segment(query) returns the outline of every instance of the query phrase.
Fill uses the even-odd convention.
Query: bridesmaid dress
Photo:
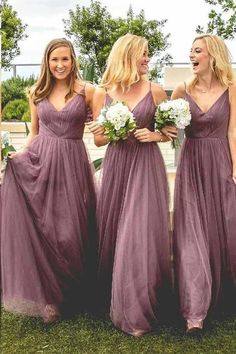
[[[229,121],[229,93],[227,89],[216,101],[207,112],[203,112],[190,95],[186,92],[186,99],[190,105],[192,118],[190,126],[186,130],[186,137],[181,150],[181,154],[176,177],[174,218],[174,253],[176,261],[176,270],[181,314],[187,321],[190,327],[199,327],[207,315],[209,308],[215,306],[222,298],[227,296],[226,291],[226,283],[233,289],[236,285],[236,186],[232,179],[232,164],[227,136],[227,132]]]
[[[97,215],[99,234],[99,252],[98,273],[99,285],[102,290],[102,298],[110,308],[110,314],[114,325],[127,333],[134,335],[140,335],[152,330],[160,307],[166,300],[165,295],[170,290],[171,276],[170,243],[168,225],[168,192],[166,172],[163,160],[157,143],[139,143],[131,133],[127,140],[109,144],[106,153],[103,165],[103,173],[101,190],[98,199]],[[151,89],[132,110],[139,128],[146,127],[152,131],[154,130],[154,119],[155,107]],[[106,98],[106,105],[111,104],[112,99],[107,93]]]
[[[95,193],[92,173],[88,158],[82,138],[87,112],[84,89],[75,96],[58,112],[47,98],[37,104],[37,109],[39,120],[39,133],[25,151],[8,162],[2,186],[2,206],[1,243],[1,252],[2,294],[3,306],[6,310],[34,316],[39,316],[49,321],[51,317],[58,317],[61,309],[65,303],[76,307],[84,295],[85,285],[88,281],[89,268],[88,259],[95,227]]]

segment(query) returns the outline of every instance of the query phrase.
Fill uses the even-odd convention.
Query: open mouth
[[[199,64],[199,62],[192,62],[193,67],[196,68]]]

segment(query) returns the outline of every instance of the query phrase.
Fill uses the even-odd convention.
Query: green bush
[[[17,77],[8,79],[2,82],[2,108],[4,108],[8,102],[12,101],[16,99],[22,99],[27,100],[26,94],[27,88],[29,88],[34,84],[36,80],[34,76],[35,75],[29,76],[31,77],[26,78],[18,76]]]
[[[25,111],[21,119],[23,122],[30,122],[31,120],[31,116],[29,106],[27,110],[28,111]]]
[[[2,119],[6,121],[11,120],[21,120],[25,112],[29,109],[29,105],[27,101],[24,99],[15,99],[7,103],[2,112]]]

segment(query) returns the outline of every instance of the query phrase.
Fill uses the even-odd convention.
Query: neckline
[[[151,90],[149,88],[149,91],[136,103],[132,109],[130,109],[129,104],[128,106],[127,102],[124,101],[130,111],[131,112],[132,112],[138,107],[141,102],[143,102],[146,97],[150,94]],[[118,101],[121,102],[121,100],[118,100],[114,98],[109,94],[107,92],[107,96],[111,98],[110,99],[114,101]]]
[[[228,90],[228,87],[223,93],[219,95],[219,96],[215,101],[209,108],[208,110],[204,111],[202,109],[198,104],[187,91],[185,91],[186,93],[191,99],[197,107],[203,114],[207,114],[215,105],[220,99]]]
[[[47,97],[46,98],[47,101],[52,108],[58,113],[62,112],[63,110],[67,108],[72,101],[74,101],[74,99],[80,95],[81,95],[81,91],[80,93],[78,93],[72,97],[69,101],[67,101],[63,107],[59,110],[57,110],[57,108],[51,103]]]

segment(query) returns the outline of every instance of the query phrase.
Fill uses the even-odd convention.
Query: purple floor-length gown
[[[144,332],[150,331],[157,314],[162,291],[170,285],[170,247],[168,229],[168,193],[166,173],[162,157],[158,146],[155,142],[149,143],[140,143],[131,135],[128,139],[108,146],[103,166],[103,174],[101,191],[98,200],[99,253],[99,283],[100,289],[104,290],[103,295],[106,300],[111,300],[110,314],[114,325],[128,333],[140,330]],[[146,127],[153,131],[155,106],[152,95],[151,89],[132,111],[136,119],[139,128]],[[110,104],[113,99],[107,94],[106,104]]]
[[[2,211],[1,239],[3,306],[7,310],[34,316],[39,316],[47,318],[47,307],[51,304],[59,308],[67,301],[80,301],[80,296],[83,292],[87,274],[87,256],[89,249],[93,215],[95,207],[95,194],[92,173],[82,138],[87,113],[83,88],[81,93],[74,97],[58,112],[46,98],[36,105],[39,119],[39,132],[25,152],[17,156],[8,162],[2,186],[2,203],[4,207]],[[77,298],[72,297],[77,294]]]
[[[176,263],[176,271],[179,293],[181,313],[185,319],[193,322],[205,319],[209,308],[216,305],[224,294],[223,289],[226,282],[236,286],[236,187],[232,179],[232,166],[227,135],[229,120],[229,94],[227,89],[207,111],[203,112],[190,95],[186,93],[186,99],[190,105],[192,120],[190,125],[186,130],[186,137],[182,147],[176,178],[174,224],[174,240]]]

